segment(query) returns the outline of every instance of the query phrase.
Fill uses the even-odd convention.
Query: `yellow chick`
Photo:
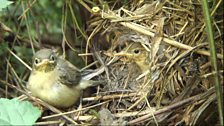
[[[56,107],[61,108],[65,108],[70,106],[74,104],[78,100],[79,100],[82,90],[88,88],[86,87],[95,86],[99,84],[99,82],[83,78],[79,69],[66,60],[57,55],[56,54],[53,50],[49,49],[42,49],[35,53],[33,57],[33,64],[32,71],[29,78],[28,82],[27,87],[31,92],[33,96],[37,97],[46,102]]]
[[[144,72],[148,70],[149,70],[150,53],[139,43],[137,43],[135,42],[130,44],[120,52],[115,54],[115,56],[125,56],[128,60],[128,62],[133,62],[137,64],[143,73]]]

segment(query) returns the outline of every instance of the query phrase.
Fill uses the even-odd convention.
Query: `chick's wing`
[[[73,65],[69,62],[68,61],[63,59],[59,59],[57,67],[58,70],[59,68],[59,75],[60,79],[59,77],[61,83],[63,84],[72,86],[73,85],[78,85],[81,79],[81,75],[80,70]]]

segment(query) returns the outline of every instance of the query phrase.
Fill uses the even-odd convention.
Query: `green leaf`
[[[30,102],[26,101],[20,101],[16,99],[9,100],[9,99],[0,98],[0,125],[33,125],[37,119],[41,116],[41,112],[38,108],[33,106]]]
[[[1,12],[3,8],[5,8],[9,5],[13,3],[12,1],[4,0],[0,0],[0,10]]]

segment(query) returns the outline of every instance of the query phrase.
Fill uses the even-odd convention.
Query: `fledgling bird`
[[[91,86],[95,86],[99,84],[99,82],[88,79],[82,76],[82,72],[68,61],[57,55],[53,50],[49,49],[42,49],[35,53],[33,57],[33,64],[32,71],[29,78],[28,82],[27,87],[31,92],[33,96],[37,97],[46,102],[56,107],[60,108],[64,108],[69,107],[79,100],[81,94],[84,89]]]
[[[125,48],[120,52],[115,54],[115,56],[125,56],[128,62],[133,62],[137,64],[143,73],[148,70],[149,70],[150,54],[149,50],[148,52],[140,43],[133,42],[135,43],[131,43]]]

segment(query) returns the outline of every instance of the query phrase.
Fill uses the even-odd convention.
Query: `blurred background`
[[[211,49],[207,35],[205,17],[203,14],[202,3],[198,0],[181,1],[177,0],[68,0],[1,0],[0,13],[0,79],[11,84],[16,86],[21,89],[25,89],[26,82],[30,73],[29,67],[32,67],[32,57],[35,52],[42,48],[50,48],[55,49],[62,55],[80,69],[92,63],[95,63],[89,67],[94,69],[104,65],[107,67],[107,71],[98,78],[103,80],[107,80],[107,86],[99,89],[97,93],[92,95],[94,97],[100,95],[107,95],[112,96],[112,98],[93,101],[87,99],[88,103],[85,107],[95,104],[96,102],[109,101],[107,105],[101,106],[102,108],[106,108],[118,118],[120,118],[119,113],[126,112],[140,112],[145,111],[149,113],[148,108],[162,109],[173,105],[172,112],[162,112],[159,114],[138,120],[139,117],[147,114],[141,114],[137,116],[128,115],[123,118],[130,124],[166,124],[170,125],[181,124],[186,125],[219,124],[217,104],[215,96],[214,81],[209,49]],[[218,76],[221,87],[223,84],[223,0],[215,0],[213,1],[208,1],[208,8],[211,15],[214,39],[216,48],[218,72]],[[10,98],[19,97],[21,93],[0,83],[0,97]],[[183,101],[196,95],[196,99],[190,101],[182,106],[175,104]],[[123,94],[129,92],[135,94],[127,98],[122,98]],[[81,115],[96,115],[86,111]],[[86,119],[78,121],[85,123],[90,121]],[[113,95],[120,94],[118,98]],[[96,50],[100,55],[96,56]]]

